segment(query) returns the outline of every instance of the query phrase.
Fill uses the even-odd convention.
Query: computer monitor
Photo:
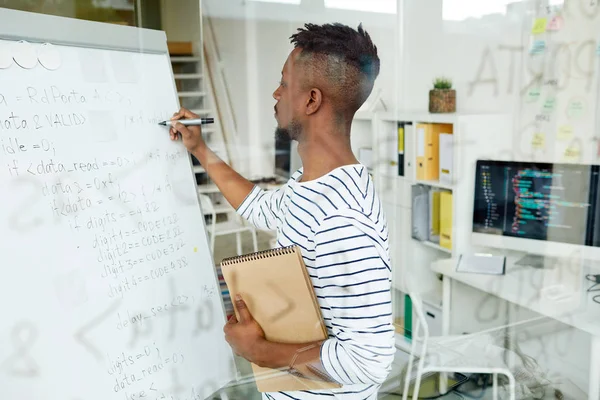
[[[554,257],[571,256],[577,253],[594,260],[600,259],[600,198],[598,189],[600,174],[600,165],[565,164],[477,160],[476,168],[473,213],[472,244],[476,246],[499,248]]]

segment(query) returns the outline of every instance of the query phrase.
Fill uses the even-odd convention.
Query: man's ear
[[[310,115],[316,113],[319,109],[321,107],[323,98],[321,90],[316,88],[310,89],[309,96],[306,106],[306,115]]]

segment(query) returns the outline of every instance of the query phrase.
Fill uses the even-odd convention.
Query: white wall
[[[429,0],[425,2],[417,0],[405,0],[403,17],[404,29],[403,53],[404,67],[401,82],[404,94],[400,108],[426,110],[428,106],[428,94],[434,78],[440,75],[452,77],[457,94],[457,107],[459,112],[500,112],[513,111],[516,90],[514,81],[509,85],[511,73],[519,72],[514,70],[520,63],[520,57],[512,58],[511,51],[502,49],[521,46],[521,31],[522,17],[512,18],[494,16],[464,21],[443,21],[443,0]],[[492,79],[497,80],[497,85],[489,83],[476,84],[477,80]],[[481,74],[477,72],[483,66]]]
[[[262,21],[274,21],[279,22],[286,21],[292,23],[299,24],[309,21],[313,23],[319,23],[338,22],[351,25],[359,21],[367,25],[375,25],[383,27],[394,27],[396,23],[396,14],[373,13],[349,10],[325,8],[323,0],[302,0],[301,5],[281,4],[276,1],[230,0],[203,0],[203,6],[206,14],[215,17],[229,19],[256,19]]]
[[[264,21],[227,19],[212,17],[211,21],[226,71],[226,79],[231,90],[238,127],[241,134],[242,147],[251,150],[247,173],[251,176],[267,176],[273,173],[274,153],[274,131],[277,125],[273,115],[273,108],[275,101],[272,96],[273,91],[277,88],[283,65],[289,53],[293,48],[289,41],[290,37],[302,23],[286,21]],[[390,107],[394,107],[396,92],[390,82],[395,82],[397,71],[395,67],[394,30],[365,25],[378,47],[382,64],[381,73],[376,85],[384,90],[385,101]],[[255,43],[248,43],[247,39],[250,34],[257,38]]]
[[[361,22],[374,37],[382,58],[382,74],[378,82],[384,87],[384,97],[390,105],[409,110],[426,110],[428,92],[434,77],[441,74],[454,78],[459,98],[458,104],[461,111],[511,111],[517,89],[521,59],[515,48],[522,48],[523,7],[513,6],[510,15],[499,14],[465,21],[443,21],[443,0],[402,0],[399,15],[326,9],[320,0],[304,0],[300,6],[248,1],[218,0],[204,0],[205,15],[227,21],[232,25],[221,30],[221,36],[235,34],[231,28],[246,24],[251,20],[273,33],[259,46],[279,48],[288,43],[287,36],[304,23],[340,22],[354,26]],[[495,78],[498,87],[490,83],[476,84],[471,93],[470,84],[476,81],[481,63],[485,66],[479,78]],[[276,61],[281,56],[276,50],[266,59],[261,60],[261,67]],[[402,66],[395,64],[400,54],[402,55]],[[398,104],[398,95],[403,101]],[[239,46],[245,46],[242,39]],[[461,3],[456,0],[452,4]]]
[[[439,75],[450,76],[454,81],[459,112],[508,112],[515,114],[516,128],[510,133],[515,139],[515,158],[560,161],[570,143],[562,143],[555,149],[554,138],[561,122],[555,120],[546,130],[547,148],[544,152],[532,150],[529,145],[535,132],[531,129],[522,130],[535,115],[524,115],[520,93],[530,83],[539,67],[528,60],[532,16],[527,11],[532,2],[516,1],[503,12],[459,21],[444,20],[444,5],[468,11],[469,0],[402,0],[398,15],[325,9],[321,0],[304,0],[300,6],[237,0],[203,0],[204,14],[212,17],[219,46],[222,53],[240,132],[240,145],[248,150],[248,157],[240,163],[242,171],[252,176],[271,175],[273,168],[273,132],[275,125],[271,110],[273,102],[271,94],[279,77],[280,68],[291,48],[288,37],[305,22],[321,23],[337,21],[355,26],[362,21],[379,48],[382,61],[382,71],[377,83],[383,90],[383,98],[390,107],[408,110],[426,110],[432,80]],[[598,9],[590,8],[589,1],[571,0],[564,9],[577,26],[566,26],[556,40],[569,46],[549,55],[566,77],[569,73],[571,87],[585,80],[586,90],[597,81],[588,81],[585,75],[595,64],[594,45],[600,22]],[[200,35],[196,32],[198,0],[177,0],[177,8],[163,0],[163,24],[170,40],[192,40]],[[595,148],[595,118],[591,117],[581,123],[575,136],[580,138],[581,161],[591,162],[597,159]],[[563,102],[576,95],[575,91],[581,89],[581,85],[562,92]],[[595,110],[595,97],[588,99],[590,110]]]
[[[428,93],[433,78],[438,75],[453,77],[457,94],[458,112],[512,112],[516,124],[513,131],[506,133],[512,137],[513,159],[555,162],[580,162],[589,163],[598,161],[596,117],[598,91],[597,86],[598,57],[595,52],[600,30],[600,8],[591,6],[588,0],[571,0],[562,7],[564,26],[560,31],[533,36],[531,32],[534,18],[548,17],[545,7],[535,10],[532,2],[515,2],[503,13],[462,21],[444,21],[442,12],[443,0],[403,0],[403,71],[399,81],[402,94],[399,107],[410,109],[427,109]],[[548,97],[556,99],[550,122],[535,123],[544,102]],[[587,108],[581,118],[567,118],[567,110],[572,99],[581,99]],[[527,99],[528,89],[540,73],[544,74],[538,83],[541,93],[539,101],[529,103]],[[533,57],[528,54],[533,40],[544,40],[548,46],[546,53]],[[562,126],[570,126],[574,132],[567,141],[558,134]],[[541,134],[545,142],[544,146],[532,146],[535,134]],[[581,155],[573,157],[565,156],[572,148]],[[557,87],[546,83],[553,79],[558,81]]]
[[[241,164],[246,176],[253,177],[262,175],[267,176],[273,174],[274,154],[274,130],[276,125],[273,115],[274,100],[271,95],[276,88],[283,64],[289,51],[289,45],[283,40],[291,34],[292,27],[284,23],[270,22],[259,22],[244,20],[234,20],[211,18],[211,22],[225,70],[226,81],[229,88],[240,139],[240,154],[248,156]],[[256,43],[248,43],[246,39],[249,34],[256,38]],[[250,63],[252,59],[257,61]]]

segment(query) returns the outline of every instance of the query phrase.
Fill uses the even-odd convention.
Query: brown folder
[[[232,299],[238,294],[242,296],[250,312],[263,330],[267,340],[282,343],[308,343],[327,339],[328,335],[320,311],[314,291],[300,252],[296,245],[226,259],[222,261],[221,268]],[[303,378],[282,371],[265,368],[252,364],[258,391],[265,392],[307,390],[339,388],[340,384]],[[236,309],[236,317],[240,318]]]
[[[420,123],[416,125],[417,137],[417,180],[431,180],[435,181],[439,180],[439,137],[440,133],[453,133],[453,125],[449,124],[427,123]]]

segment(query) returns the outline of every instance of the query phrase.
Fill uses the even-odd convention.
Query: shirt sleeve
[[[379,234],[366,217],[361,221],[347,217],[333,217],[322,223],[316,235],[316,255],[315,270],[322,289],[320,299],[322,306],[331,310],[333,336],[324,342],[321,348],[321,360],[325,370],[336,380],[343,385],[362,384],[382,384],[390,372],[395,352],[391,296],[391,270],[389,266],[389,253],[382,245]]]
[[[238,214],[247,220],[257,228],[264,230],[275,230],[277,227],[277,221],[279,217],[281,203],[284,193],[283,187],[276,190],[268,191],[263,190],[259,186],[255,186],[242,203],[237,210]]]

